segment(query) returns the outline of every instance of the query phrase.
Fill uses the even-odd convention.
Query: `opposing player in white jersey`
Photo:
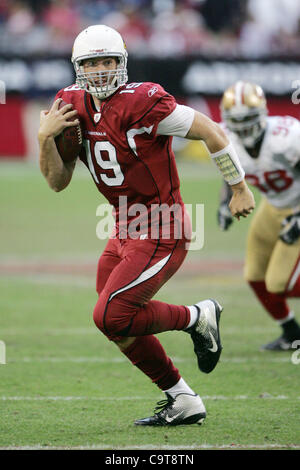
[[[282,335],[274,341],[263,346],[263,349],[280,351],[295,348],[300,337],[300,327],[287,303],[288,297],[300,297],[300,122],[291,116],[267,116],[267,108],[265,96],[261,87],[255,84],[239,81],[226,90],[221,100],[221,110],[224,127],[239,156],[247,181],[259,189],[263,197],[260,205],[253,218],[248,235],[244,273],[246,279],[262,304],[272,317],[282,328]],[[233,220],[228,208],[231,192],[229,185],[224,185],[222,189],[221,200],[218,212],[218,223],[223,230],[227,230]]]

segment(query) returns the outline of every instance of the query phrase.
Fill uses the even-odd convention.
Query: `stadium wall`
[[[292,95],[300,84],[300,64],[296,61],[285,59],[259,60],[261,61],[242,60],[226,61],[221,58],[210,59],[194,56],[182,59],[130,58],[129,63],[129,80],[138,82],[143,81],[149,81],[158,82],[177,98],[178,102],[187,104],[207,114],[216,121],[220,121],[219,101],[223,91],[234,82],[241,79],[257,82],[263,87],[268,99],[269,114],[290,115],[300,119],[300,106],[292,102]],[[0,81],[5,85],[6,95],[6,100],[4,104],[0,104],[0,121],[2,137],[0,141],[0,158],[37,158],[38,149],[36,136],[38,128],[40,110],[48,108],[58,90],[73,83],[75,79],[72,66],[68,57],[51,57],[46,58],[30,57],[25,59],[18,57],[1,57],[0,62]]]

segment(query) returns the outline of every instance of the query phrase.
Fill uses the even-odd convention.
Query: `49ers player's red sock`
[[[286,301],[286,294],[281,294],[271,293],[267,291],[266,286],[264,281],[249,281],[249,285],[251,286],[260,302],[272,317],[273,319],[278,320],[282,320],[286,318],[289,313],[289,308]]]
[[[146,336],[137,337],[133,343],[126,349],[121,352],[137,367],[154,382],[156,383],[161,390],[166,390],[174,386],[179,381],[181,377],[177,368],[173,364],[170,358],[166,354],[159,340],[153,335]]]

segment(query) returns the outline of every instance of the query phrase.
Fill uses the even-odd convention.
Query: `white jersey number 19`
[[[107,176],[106,174],[100,173],[99,176],[104,183],[109,186],[121,186],[124,180],[124,176],[122,172],[119,164],[117,160],[116,150],[114,146],[108,141],[97,141],[94,146],[94,152],[95,158],[99,166],[104,170],[112,170],[115,176]],[[91,155],[91,151],[90,144],[89,140],[84,140],[84,144],[86,152],[88,164],[91,173],[95,181],[99,184],[99,180],[96,174],[94,166]],[[103,152],[106,152],[108,155],[108,160],[103,160]]]

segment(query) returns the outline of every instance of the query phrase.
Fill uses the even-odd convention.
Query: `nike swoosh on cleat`
[[[209,332],[212,342],[213,345],[212,348],[208,348],[208,350],[214,353],[218,351],[218,346],[216,342],[214,337],[211,332]]]
[[[181,412],[180,412],[175,415],[171,417],[165,417],[165,419],[168,423],[172,422],[178,417],[181,415]]]

